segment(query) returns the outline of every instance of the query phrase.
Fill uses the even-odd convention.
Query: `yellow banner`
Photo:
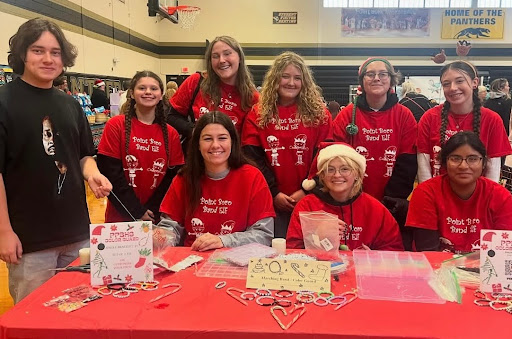
[[[442,30],[441,39],[456,39],[460,40],[471,39],[503,39],[504,24],[505,10],[500,9],[469,8],[471,9],[449,9],[443,10],[442,25]]]

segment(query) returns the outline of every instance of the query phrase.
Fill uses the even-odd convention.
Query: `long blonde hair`
[[[242,111],[248,111],[252,108],[254,94],[256,91],[252,76],[245,62],[245,56],[241,46],[235,39],[229,36],[218,36],[209,45],[205,54],[205,57],[207,69],[206,71],[207,75],[201,83],[201,92],[207,95],[216,109],[219,105],[221,100],[221,90],[220,88],[221,80],[214,70],[211,62],[213,46],[218,42],[223,42],[232,48],[239,56],[239,67],[237,73],[235,86],[240,94],[241,104]]]
[[[319,88],[316,84],[309,68],[302,57],[293,52],[288,51],[277,56],[272,65],[266,73],[263,83],[260,98],[258,105],[258,123],[260,127],[265,127],[272,119],[276,119],[278,125],[279,120],[277,104],[279,96],[278,91],[280,84],[282,74],[288,65],[292,65],[299,69],[302,75],[302,86],[297,99],[297,117],[299,117],[304,125],[309,126],[319,125],[325,122],[326,118],[325,106]]]

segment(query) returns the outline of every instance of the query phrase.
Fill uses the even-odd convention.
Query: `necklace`
[[[460,120],[456,119],[457,114],[451,113],[452,117],[456,125],[456,129],[459,130],[461,125],[463,124],[463,123],[468,117],[472,113],[468,113],[463,116],[465,117]]]

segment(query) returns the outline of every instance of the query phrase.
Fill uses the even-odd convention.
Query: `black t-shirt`
[[[406,107],[410,109],[418,123],[423,114],[429,109],[437,105],[434,101],[430,100],[424,95],[417,93],[413,93],[412,92],[405,94],[407,95],[398,102]]]
[[[91,97],[92,108],[95,108],[103,106],[105,109],[109,109],[110,103],[110,102],[107,96],[106,92],[98,88],[94,88]]]
[[[510,99],[505,96],[499,98],[489,99],[484,103],[484,107],[488,108],[499,114],[502,119],[508,137],[509,134],[509,125],[512,106],[512,99]]]
[[[54,88],[44,89],[31,86],[19,78],[0,88],[0,168],[5,184],[10,221],[14,231],[20,239],[25,253],[56,247],[87,239],[89,232],[89,217],[86,203],[84,181],[79,162],[83,157],[94,155],[94,148],[90,128],[78,102],[68,95]]]

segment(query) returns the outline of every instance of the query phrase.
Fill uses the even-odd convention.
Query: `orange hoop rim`
[[[168,7],[168,14],[172,15],[177,12],[175,11],[180,11],[191,12],[200,11],[200,8],[195,6],[191,6],[184,5],[180,6]]]

